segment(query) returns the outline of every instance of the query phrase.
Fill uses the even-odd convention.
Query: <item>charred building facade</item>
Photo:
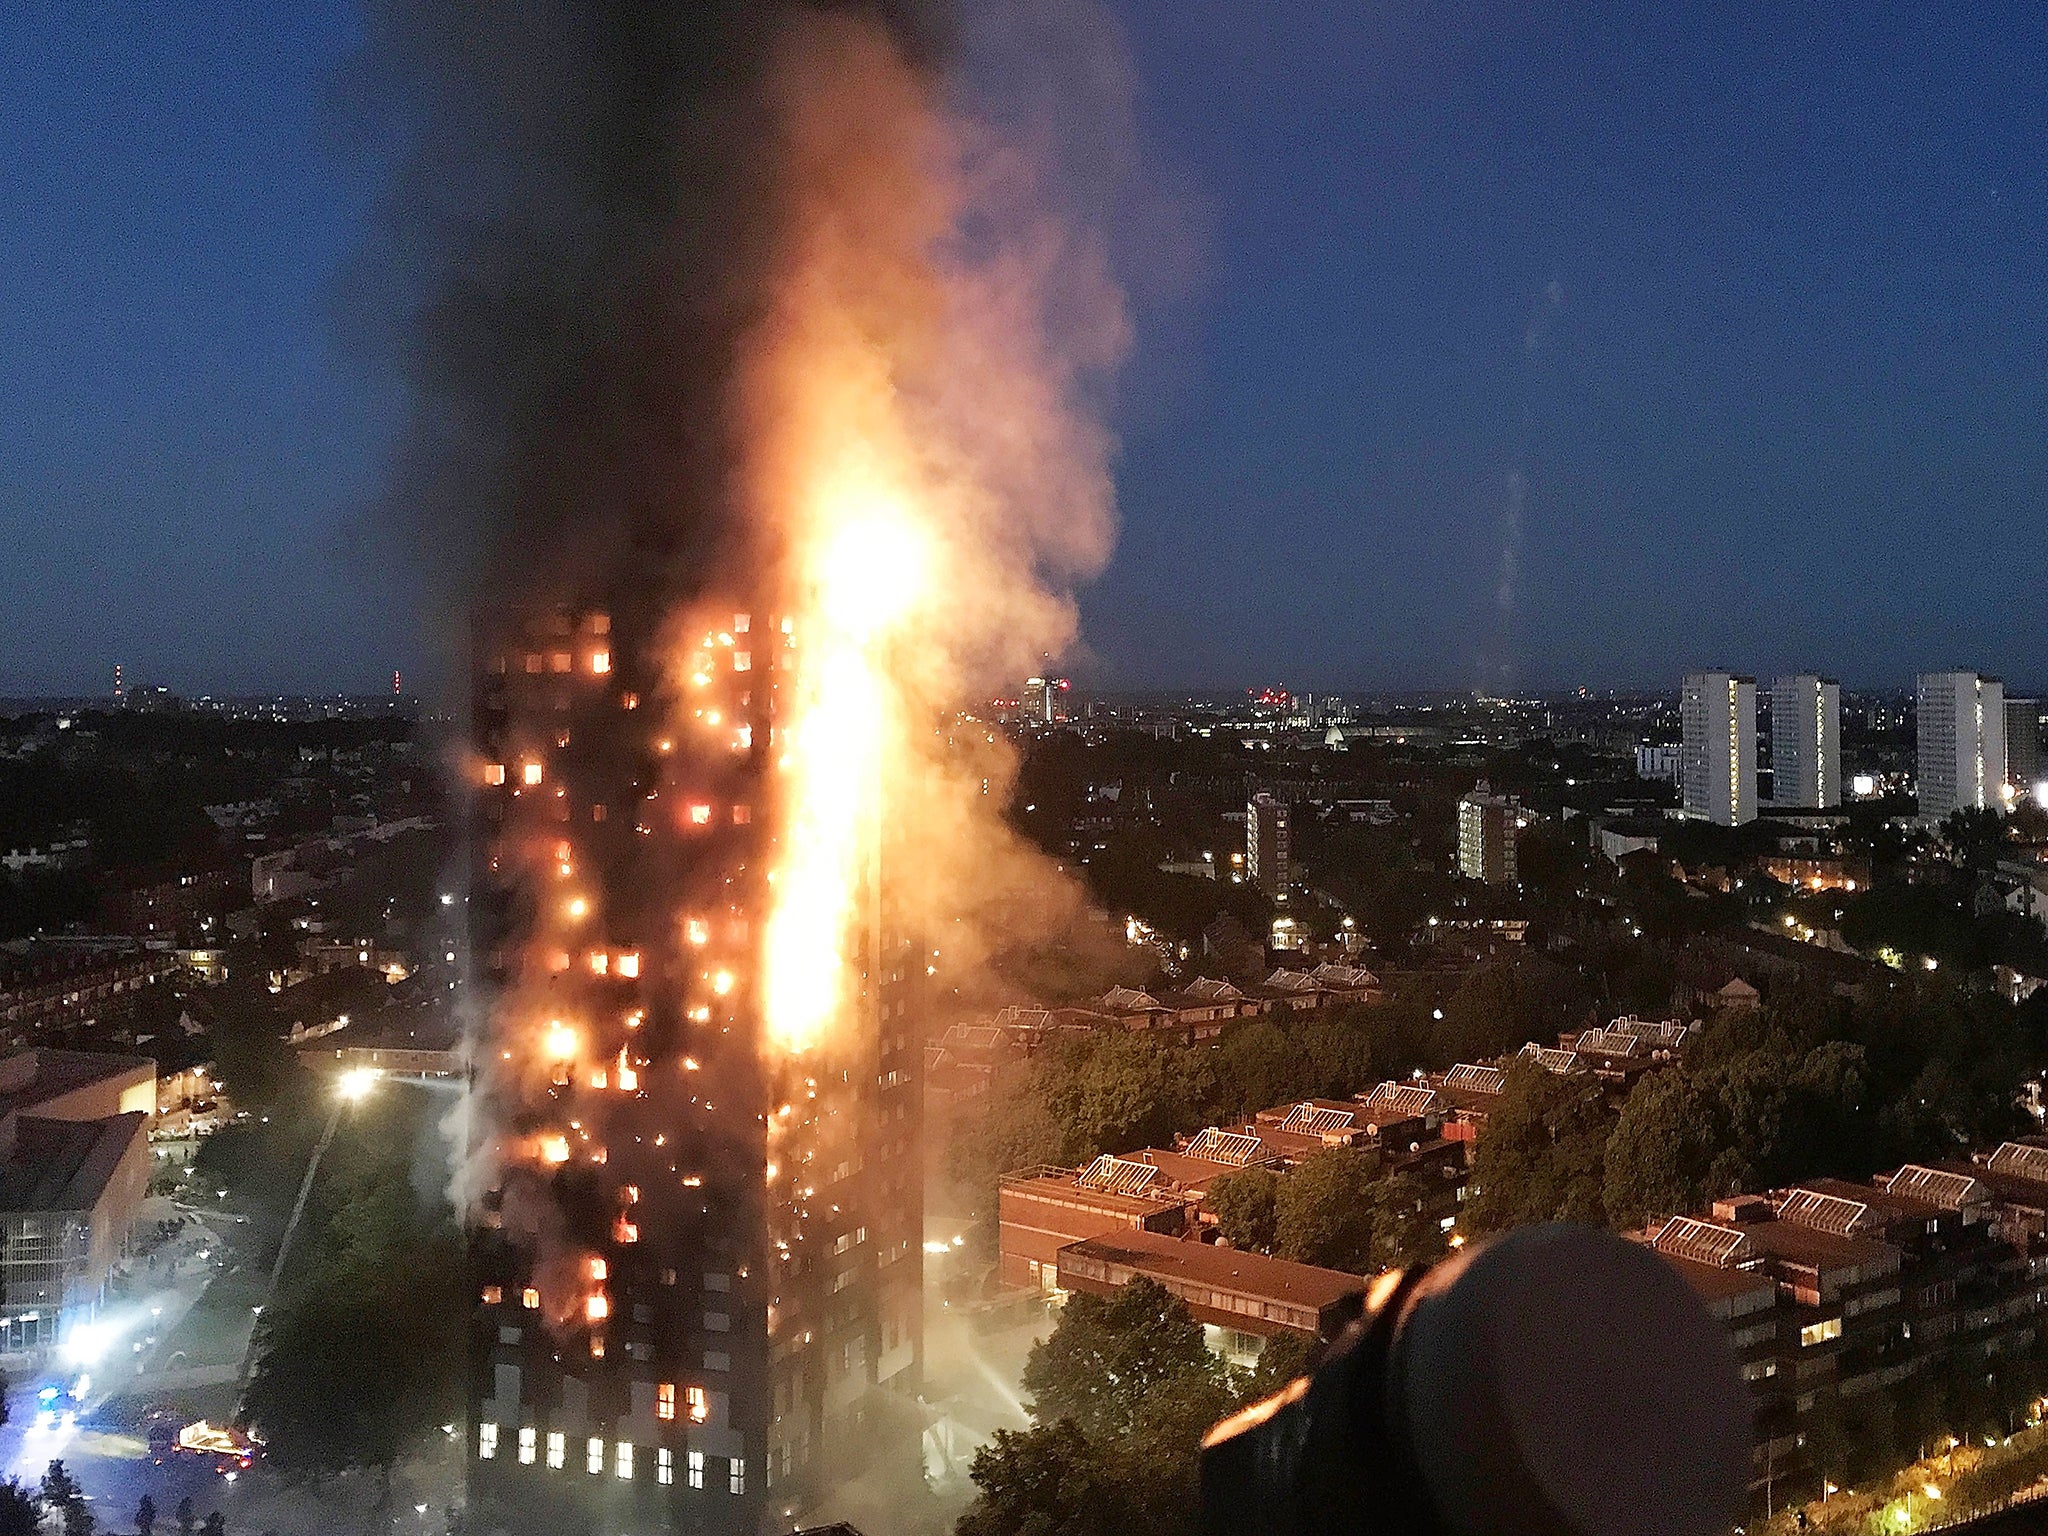
[[[802,661],[795,623],[725,607],[682,632],[597,611],[556,611],[479,634],[472,736],[479,782],[473,891],[477,953],[488,998],[474,1043],[475,1297],[469,1437],[471,1523],[478,1531],[755,1532],[784,1510],[812,1508],[840,1469],[894,1455],[914,1466],[918,1433],[907,1411],[921,1371],[920,1007],[928,964],[922,942],[890,933],[879,826],[872,829],[859,888],[860,921],[842,953],[816,956],[837,999],[834,1027],[800,1051],[777,1046],[764,1024],[763,938],[774,875],[776,700]]]

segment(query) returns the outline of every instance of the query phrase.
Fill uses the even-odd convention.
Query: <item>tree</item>
[[[1209,1426],[1236,1407],[1253,1381],[1210,1354],[1188,1306],[1155,1282],[1140,1277],[1109,1298],[1076,1293],[1050,1336],[1032,1349],[1023,1377],[1036,1427],[1020,1434],[1004,1433],[976,1457],[971,1474],[982,1494],[958,1526],[959,1536],[1006,1536],[1026,1532],[1048,1536],[1179,1536],[1198,1499],[1198,1444]]]
[[[60,1460],[51,1460],[41,1483],[42,1502],[46,1509],[57,1511],[60,1517],[64,1536],[93,1536],[97,1520],[85,1501],[81,1487]]]
[[[1275,1249],[1279,1256],[1299,1262],[1363,1273],[1372,1266],[1373,1224],[1372,1196],[1377,1164],[1372,1154],[1356,1148],[1333,1147],[1310,1155],[1280,1183],[1276,1198]]]
[[[421,1101],[394,1094],[363,1109],[373,1119],[333,1145],[315,1193],[321,1211],[308,1210],[308,1229],[320,1234],[320,1245],[287,1273],[285,1291],[265,1309],[255,1338],[256,1364],[243,1398],[243,1414],[267,1441],[266,1461],[282,1475],[317,1479],[359,1469],[380,1473],[388,1496],[390,1469],[411,1444],[460,1413],[463,1323],[467,1300],[459,1244],[443,1205],[421,1201],[408,1177],[410,1152],[426,1110]]]
[[[1437,1257],[1445,1251],[1446,1237],[1430,1210],[1426,1180],[1412,1173],[1391,1171],[1377,1178],[1371,1186],[1368,1205],[1373,1234],[1368,1252],[1368,1267],[1372,1270],[1409,1266]]]
[[[226,1536],[226,1526],[224,1516],[217,1510],[209,1513],[201,1526],[201,1536]]]
[[[1154,1281],[1139,1276],[1109,1298],[1081,1292],[1070,1297],[1052,1334],[1032,1347],[1022,1376],[1034,1417],[1045,1423],[1067,1418],[1098,1443],[1126,1438],[1156,1399],[1221,1379],[1225,1368],[1206,1346],[1201,1329],[1185,1303]]]
[[[1202,1078],[1210,1066],[1206,1053],[1200,1054],[1137,1034],[1118,1032],[1096,1036],[1058,1053],[1067,1071],[1051,1076],[1047,1105],[1064,1128],[1068,1150],[1077,1161],[1102,1152],[1169,1144],[1175,1131],[1197,1117],[1195,1111],[1211,1097]]]
[[[1603,1198],[1609,1215],[1618,1225],[1635,1226],[1652,1216],[1687,1212],[1719,1189],[1712,1188],[1717,1161],[1729,1144],[1727,1117],[1717,1097],[1694,1074],[1681,1066],[1647,1076],[1630,1093],[1606,1148]]]
[[[1246,1382],[1247,1396],[1256,1400],[1272,1394],[1296,1378],[1308,1372],[1319,1352],[1318,1342],[1292,1330],[1282,1330],[1267,1339]]]
[[[179,1536],[192,1536],[197,1526],[197,1517],[192,1500],[189,1495],[181,1499],[175,1511],[175,1516],[178,1526]]]
[[[996,1430],[991,1444],[976,1451],[969,1472],[980,1496],[954,1528],[957,1536],[1119,1536],[1138,1528],[1137,1511],[1132,1508],[1123,1482],[1099,1449],[1073,1421],[1063,1419],[1025,1431]]]
[[[42,1519],[41,1505],[36,1493],[12,1477],[0,1482],[0,1536],[39,1536]]]
[[[1270,1254],[1276,1241],[1277,1196],[1282,1178],[1270,1168],[1250,1167],[1223,1176],[1210,1188],[1208,1206],[1217,1219],[1221,1234],[1234,1248]]]
[[[1466,1217],[1477,1231],[1494,1231],[1517,1225],[1556,1220],[1572,1220],[1601,1225],[1605,1216],[1603,1190],[1605,1145],[1616,1116],[1605,1102],[1602,1086],[1590,1073],[1552,1074],[1534,1062],[1517,1061],[1507,1069],[1507,1085],[1492,1109],[1477,1142],[1473,1166],[1474,1190],[1466,1206]]]
[[[153,1500],[148,1493],[144,1493],[140,1499],[134,1519],[137,1536],[152,1536],[157,1515],[157,1510]]]

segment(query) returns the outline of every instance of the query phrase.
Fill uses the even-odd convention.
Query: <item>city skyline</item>
[[[1075,676],[1100,689],[1215,687],[1285,674],[1303,688],[1646,686],[1733,652],[1759,677],[1809,666],[1857,687],[1902,686],[1931,666],[2048,676],[2039,594],[2004,574],[2031,557],[2047,311],[2025,281],[2022,234],[2042,209],[2041,181],[2024,157],[2042,113],[2015,76],[1973,68],[1979,57],[2023,55],[2032,23],[1992,14],[1929,38],[1909,16],[1864,16],[1812,37],[1737,30],[1711,11],[1620,32],[1501,16],[1440,23],[1305,4],[1253,39],[1212,13],[1124,0],[1063,43],[1067,51],[1127,48],[1135,142],[1110,154],[1159,172],[1146,230],[1111,227],[1112,256],[1136,289],[1138,351],[1115,400],[1122,546],[1084,602]],[[401,552],[365,531],[400,410],[373,294],[351,285],[388,164],[337,104],[361,19],[339,0],[252,19],[215,5],[62,24],[32,11],[7,19],[9,106],[29,191],[4,225],[25,295],[0,338],[8,373],[0,515],[16,551],[0,582],[19,627],[0,693],[94,693],[115,661],[185,693],[372,691],[394,665],[426,680],[441,649]]]

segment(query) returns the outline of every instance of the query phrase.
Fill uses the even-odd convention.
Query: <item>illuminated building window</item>
[[[736,634],[744,634],[749,632],[750,626],[750,615],[746,613],[737,613],[734,618],[733,629]]]
[[[486,1422],[478,1425],[478,1458],[484,1460],[493,1459],[496,1453],[498,1438],[498,1424]]]
[[[743,804],[735,804],[732,809],[732,822],[737,825],[745,825],[750,823],[750,807]]]
[[[686,1389],[686,1400],[691,1422],[702,1424],[708,1420],[708,1400],[706,1390],[700,1386],[691,1386]]]
[[[737,672],[743,672],[751,670],[751,656],[749,652],[743,651],[735,651],[733,658],[733,670]]]
[[[518,1446],[518,1459],[521,1464],[530,1465],[536,1461],[538,1430],[532,1426],[525,1426],[519,1429]]]
[[[594,975],[605,975],[609,968],[609,956],[603,951],[593,951],[588,958],[589,966]]]
[[[1804,1326],[1800,1332],[1800,1342],[1803,1347],[1817,1344],[1839,1338],[1842,1332],[1842,1319],[1838,1316]]]
[[[746,1464],[744,1458],[732,1458],[729,1464],[729,1492],[734,1495],[743,1495],[745,1491],[745,1470]]]
[[[606,1260],[601,1257],[593,1257],[589,1262],[589,1274],[591,1279],[595,1281],[601,1281],[608,1278],[608,1268]]]
[[[591,809],[593,822],[604,822],[608,816],[608,809],[603,803],[593,804]]]
[[[537,653],[528,653],[525,658],[524,663],[525,671],[530,674],[539,674],[543,669],[543,658]]]
[[[691,1450],[686,1453],[687,1486],[694,1489],[702,1489],[705,1485],[705,1457],[702,1451]]]
[[[673,1485],[673,1452],[666,1447],[657,1448],[657,1483],[662,1486]]]
[[[621,1479],[631,1479],[633,1475],[633,1445],[627,1441],[619,1441],[615,1449],[615,1468],[616,1476]]]
[[[622,707],[627,710],[633,710],[638,708],[640,702],[639,695],[635,692],[625,692],[621,698]]]
[[[528,762],[523,765],[522,772],[522,781],[529,786],[537,786],[543,782],[543,765],[538,762]]]
[[[609,672],[611,667],[611,658],[609,652],[600,651],[593,654],[591,661],[591,667],[594,674],[604,674]]]
[[[546,1464],[550,1469],[559,1470],[564,1468],[566,1460],[566,1436],[564,1432],[556,1431],[549,1433],[547,1439],[547,1455]]]
[[[607,1317],[609,1309],[608,1299],[602,1295],[593,1295],[587,1299],[586,1306],[587,1320],[594,1322],[601,1321]]]
[[[692,825],[705,826],[710,823],[711,807],[707,804],[700,803],[689,806],[689,819]]]
[[[488,786],[502,786],[506,781],[506,768],[504,764],[489,764],[484,767],[483,781]]]
[[[503,1297],[502,1287],[495,1285],[487,1285],[482,1288],[481,1299],[484,1305],[497,1305],[502,1303]]]
[[[555,673],[566,673],[572,670],[573,664],[573,658],[569,652],[556,652],[551,654],[550,660],[551,668]]]
[[[617,957],[617,972],[621,977],[634,978],[639,974],[640,958],[637,952],[628,952]]]
[[[527,1287],[522,1290],[522,1304],[526,1309],[537,1310],[540,1306],[540,1294],[537,1288]]]
[[[587,1471],[593,1475],[601,1474],[604,1468],[605,1460],[603,1438],[591,1437],[587,1441]]]
[[[592,1358],[596,1360],[604,1360],[606,1353],[606,1344],[602,1335],[591,1337],[590,1344],[590,1353]]]
[[[676,1412],[676,1393],[674,1383],[661,1383],[657,1387],[656,1415],[661,1420],[674,1420]]]

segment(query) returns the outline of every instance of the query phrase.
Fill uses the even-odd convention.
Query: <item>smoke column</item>
[[[1519,422],[1514,466],[1505,477],[1501,533],[1501,554],[1495,592],[1496,660],[1491,681],[1506,689],[1515,682],[1513,629],[1530,477],[1529,465],[1535,421],[1535,396],[1541,357],[1566,296],[1560,281],[1549,281],[1533,308],[1523,334]]]

